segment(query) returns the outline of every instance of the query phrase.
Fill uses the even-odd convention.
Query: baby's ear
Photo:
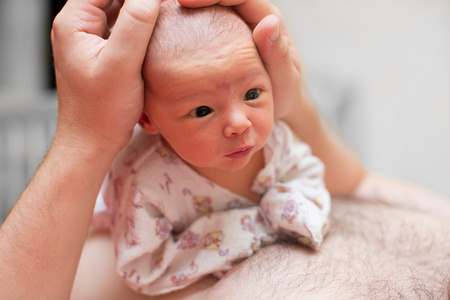
[[[141,127],[147,132],[151,134],[155,134],[159,133],[158,127],[157,129],[156,126],[154,126],[153,122],[151,122],[147,114],[143,112],[141,115],[139,122],[138,122]]]

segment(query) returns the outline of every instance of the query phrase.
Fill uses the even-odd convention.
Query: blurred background
[[[316,104],[327,123],[350,147],[370,172],[402,179],[430,189],[450,199],[450,0],[272,0],[283,12],[300,53],[307,82]],[[26,185],[48,149],[55,130],[57,105],[50,42],[51,21],[66,1],[54,0],[0,0],[0,223],[2,222]]]

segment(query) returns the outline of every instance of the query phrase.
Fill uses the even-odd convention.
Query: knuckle
[[[64,7],[56,16],[53,20],[50,35],[52,43],[53,44],[55,40],[64,40],[69,32],[73,30],[73,29],[70,23],[71,18],[65,14]]]
[[[61,30],[64,26],[64,20],[61,15],[61,13],[54,18],[54,19],[52,23],[51,35],[54,36],[58,36],[61,31]]]
[[[134,3],[129,5],[124,5],[122,9],[124,10],[126,14],[128,14],[130,18],[135,20],[141,23],[153,24],[158,14],[158,10],[154,9],[154,7],[149,7],[148,5],[144,5],[141,3],[136,3],[132,2]]]

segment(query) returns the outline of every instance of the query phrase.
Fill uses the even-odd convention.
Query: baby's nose
[[[232,137],[237,135],[241,135],[252,126],[251,122],[248,118],[245,112],[241,110],[235,110],[230,113],[230,114],[227,119],[227,122],[224,129],[224,135],[227,137]]]

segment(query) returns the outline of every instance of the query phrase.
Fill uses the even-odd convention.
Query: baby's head
[[[151,39],[143,69],[145,84],[145,103],[144,114],[140,123],[145,130],[153,134],[160,133],[169,146],[182,158],[195,168],[217,168],[227,170],[236,170],[245,166],[253,154],[261,149],[269,137],[273,123],[273,105],[271,83],[254,43],[251,31],[243,20],[231,9],[219,6],[214,6],[198,9],[189,9],[181,7],[175,0],[163,0],[160,14]]]
[[[147,62],[143,67],[163,67],[165,63],[169,62],[175,58],[185,60],[203,58],[204,54],[212,51],[216,53],[220,51],[220,47],[229,43],[237,37],[245,37],[252,40],[252,33],[250,29],[237,13],[230,8],[216,5],[202,8],[192,9],[183,7],[175,0],[162,0],[160,12],[154,28],[147,55]],[[225,51],[223,53],[230,54]]]

